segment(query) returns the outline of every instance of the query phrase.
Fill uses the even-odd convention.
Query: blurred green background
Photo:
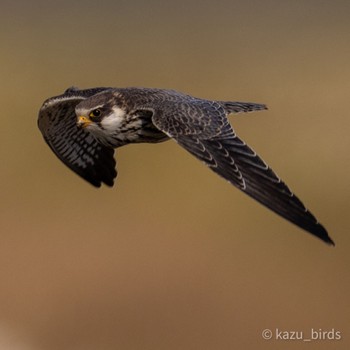
[[[350,197],[349,183],[350,118],[348,105],[350,96],[350,3],[346,1],[151,1],[17,1],[1,0],[0,29],[1,162],[0,243],[0,348],[13,350],[218,349],[348,349],[350,333],[349,219]],[[332,248],[269,211],[222,180],[173,142],[154,145],[131,145],[117,151],[119,177],[114,188],[95,189],[66,168],[46,146],[37,127],[37,113],[44,99],[59,94],[72,85],[83,88],[99,86],[139,86],[173,88],[202,98],[259,102],[269,105],[269,111],[231,117],[235,129],[279,174],[327,228],[337,247]],[[310,336],[311,329],[341,332],[341,340],[296,341],[264,340],[261,333],[264,329],[304,332],[305,339]]]

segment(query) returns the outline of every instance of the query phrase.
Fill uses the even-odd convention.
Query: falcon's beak
[[[90,123],[91,125],[92,121],[86,117],[82,116],[79,116],[77,119],[77,124],[79,127],[86,128]]]

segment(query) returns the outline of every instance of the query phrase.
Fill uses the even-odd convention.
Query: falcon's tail
[[[219,102],[224,108],[227,113],[232,113],[249,112],[253,111],[266,110],[268,109],[266,105],[265,104],[261,104],[246,102],[225,101],[219,101]]]

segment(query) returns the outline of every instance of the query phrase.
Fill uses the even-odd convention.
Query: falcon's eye
[[[100,116],[101,114],[101,110],[99,109],[94,109],[96,110],[92,110],[89,115],[89,117],[95,118]]]

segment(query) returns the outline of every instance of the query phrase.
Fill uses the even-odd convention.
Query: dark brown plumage
[[[220,101],[211,101],[197,98],[171,90],[139,88],[99,88],[83,90],[70,88],[62,95],[48,99],[40,109],[38,123],[40,129],[46,141],[57,156],[70,168],[93,185],[98,187],[103,183],[112,186],[117,173],[115,169],[114,149],[129,143],[150,142],[161,142],[171,138],[229,182],[276,213],[330,244],[334,244],[325,229],[262,159],[236,135],[227,118],[228,114],[266,109],[266,105],[251,103]]]

